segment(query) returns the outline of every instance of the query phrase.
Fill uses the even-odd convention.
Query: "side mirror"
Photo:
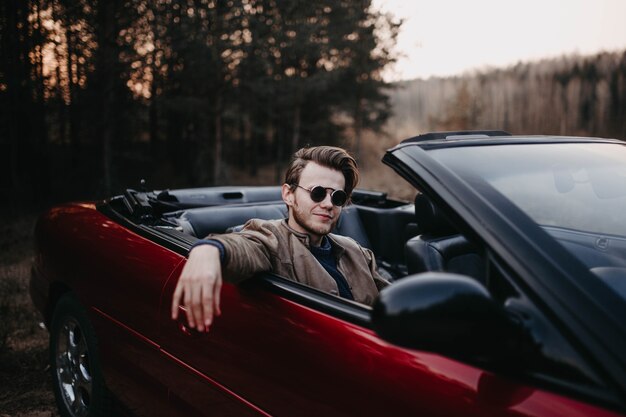
[[[520,333],[520,326],[510,319],[503,307],[493,300],[486,288],[474,279],[456,274],[436,272],[428,272],[405,278],[382,290],[373,307],[372,320],[374,330],[384,339],[392,343],[406,347],[439,353],[463,360],[493,362],[510,356]]]

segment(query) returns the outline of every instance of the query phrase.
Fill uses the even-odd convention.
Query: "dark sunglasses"
[[[332,204],[336,206],[341,207],[345,205],[348,199],[348,195],[344,190],[328,188],[320,186],[315,186],[310,189],[305,188],[297,184],[292,184],[304,190],[309,192],[312,201],[318,203],[323,201],[326,197],[328,191],[330,191],[331,200]]]

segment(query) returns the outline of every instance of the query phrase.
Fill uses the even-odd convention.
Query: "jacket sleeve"
[[[222,269],[223,276],[226,281],[233,283],[237,283],[250,278],[257,273],[270,271],[272,268],[271,258],[276,255],[278,244],[278,238],[268,223],[261,220],[254,219],[247,222],[244,227],[240,232],[224,234],[209,235],[207,238],[213,239],[219,241],[224,246],[225,254]]]

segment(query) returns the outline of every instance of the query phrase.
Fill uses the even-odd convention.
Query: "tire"
[[[66,417],[104,417],[110,415],[110,397],[103,381],[97,349],[97,342],[94,330],[86,311],[74,296],[70,294],[66,294],[58,301],[53,314],[50,331],[49,359],[55,397],[61,416]]]

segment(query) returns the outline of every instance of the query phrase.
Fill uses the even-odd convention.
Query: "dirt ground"
[[[32,234],[36,213],[4,216],[5,222],[0,228],[0,417],[54,417],[58,416],[51,385],[51,379],[47,364],[48,360],[48,334],[45,328],[40,327],[41,317],[30,301],[28,293],[28,284],[33,253],[32,248]]]

